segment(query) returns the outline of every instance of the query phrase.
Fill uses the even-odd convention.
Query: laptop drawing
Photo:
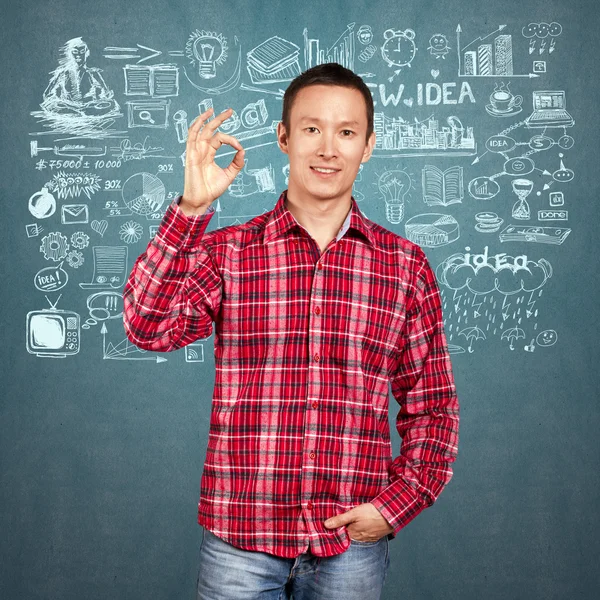
[[[572,117],[566,110],[565,91],[533,91],[533,112],[526,120],[527,127],[569,127],[574,125],[574,121]]]

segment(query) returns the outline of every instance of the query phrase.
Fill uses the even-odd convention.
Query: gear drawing
[[[83,232],[79,231],[72,234],[70,240],[73,247],[80,249],[86,248],[89,244],[89,236]]]
[[[66,259],[69,265],[74,268],[79,268],[84,262],[84,258],[82,253],[76,250],[71,250],[67,255]]]
[[[50,260],[57,262],[65,258],[66,257],[69,246],[67,238],[59,232],[52,232],[42,238],[42,242],[39,250],[44,254],[46,260]]]

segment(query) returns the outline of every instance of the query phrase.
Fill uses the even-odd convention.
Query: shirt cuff
[[[178,206],[182,196],[181,195],[176,197],[168,207],[158,228],[156,235],[159,239],[171,247],[183,250],[191,251],[196,249],[215,211],[215,207],[212,205],[201,215],[186,216]]]
[[[381,513],[383,516],[393,528],[393,532],[389,535],[393,538],[404,527],[421,512],[427,507],[414,488],[401,479],[397,479],[388,486],[378,495],[370,501]]]

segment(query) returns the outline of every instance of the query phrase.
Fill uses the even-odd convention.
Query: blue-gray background
[[[501,242],[473,231],[473,215],[483,208],[465,191],[463,203],[440,209],[459,221],[463,238],[447,248],[426,249],[434,268],[446,257],[467,247],[547,259],[554,271],[538,301],[538,331],[551,328],[559,335],[554,346],[524,351],[528,339],[516,339],[514,352],[500,336],[473,341],[473,350],[452,355],[461,408],[461,436],[454,478],[435,504],[404,529],[391,544],[391,565],[383,597],[420,599],[593,598],[598,591],[599,417],[597,271],[598,125],[598,13],[595,0],[472,2],[465,1],[248,3],[71,1],[15,3],[3,8],[3,55],[1,180],[2,194],[1,243],[2,345],[0,597],[10,599],[193,598],[201,529],[196,523],[196,506],[207,435],[214,374],[212,339],[203,341],[204,363],[186,363],[183,350],[164,357],[167,361],[104,360],[101,323],[81,332],[81,352],[63,359],[41,358],[25,351],[26,313],[49,307],[43,294],[32,285],[35,273],[48,264],[39,251],[40,238],[27,238],[25,225],[36,221],[27,210],[28,199],[56,173],[35,168],[39,158],[54,159],[51,150],[32,158],[30,140],[51,148],[57,135],[32,136],[42,128],[33,116],[65,42],[80,35],[91,49],[87,66],[98,67],[124,109],[123,64],[103,57],[105,47],[143,45],[166,53],[151,62],[187,62],[166,57],[169,50],[181,50],[196,29],[222,33],[232,48],[235,35],[242,45],[242,81],[251,84],[245,65],[246,52],[275,34],[300,46],[300,64],[303,69],[303,30],[331,45],[351,22],[370,25],[379,48],[386,29],[415,30],[417,51],[412,65],[388,81],[393,72],[378,56],[354,68],[396,94],[400,81],[415,99],[417,83],[433,82],[432,69],[441,70],[437,82],[456,82],[469,81],[477,102],[451,106],[387,106],[385,115],[424,119],[434,112],[441,121],[454,114],[474,128],[478,148],[483,149],[487,138],[531,113],[531,89],[565,89],[568,109],[575,120],[573,148],[563,152],[565,163],[576,175],[569,184],[553,184],[565,194],[571,232],[562,245]],[[546,59],[548,70],[537,80],[505,78],[525,98],[523,114],[511,120],[494,119],[484,110],[493,82],[457,77],[456,28],[460,24],[466,41],[490,34],[504,23],[513,37],[515,72],[530,72],[533,59]],[[425,164],[464,167],[465,180],[502,171],[503,158],[489,155],[474,167],[472,157],[373,159],[364,169],[361,208],[368,217],[404,236],[404,224],[389,224],[376,181],[386,168],[404,168],[414,179],[404,218],[428,211],[421,194],[421,170]],[[124,180],[141,170],[157,173],[158,163],[172,163],[175,171],[162,177],[168,192],[182,190],[181,146],[170,129],[145,131],[177,159],[147,160],[100,173],[104,177]],[[528,22],[555,22],[563,27],[554,52],[529,56],[521,30]],[[87,247],[81,269],[72,269],[57,308],[76,310],[86,319],[86,294],[76,283],[91,279],[92,255]],[[245,215],[244,220],[273,207],[278,195],[261,194],[240,198],[223,196],[221,217]],[[217,111],[266,98],[270,120],[280,118],[280,102],[270,95],[237,89],[214,99]],[[283,157],[274,145],[249,155],[251,169],[273,164],[277,191],[284,189]],[[171,114],[182,108],[192,117],[204,96],[181,76],[180,95],[173,99]],[[505,176],[500,196],[488,206],[510,222],[510,208],[516,199]],[[436,59],[427,49],[430,36],[445,33],[451,48],[446,58]],[[100,192],[89,200],[91,218],[102,219],[102,203],[113,196]],[[558,169],[558,149],[550,149],[540,161],[542,169]],[[116,345],[124,336],[118,320],[110,320],[106,337]],[[113,221],[103,243],[121,244],[117,232],[124,219]],[[128,269],[147,241],[147,224],[144,239],[129,248]],[[395,456],[401,443],[392,424],[398,407],[392,398],[390,416]],[[62,229],[56,216],[38,223],[48,232]],[[536,190],[551,179],[535,173]],[[452,302],[445,303],[445,316],[454,319]],[[532,215],[541,207],[532,193]],[[127,130],[126,116],[117,129]]]

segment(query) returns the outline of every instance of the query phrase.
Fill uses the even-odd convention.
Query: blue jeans
[[[352,540],[349,548],[341,554],[330,557],[316,557],[307,551],[296,558],[284,558],[261,552],[243,550],[229,544],[205,528],[200,551],[197,585],[197,600],[379,600],[389,563],[389,540],[387,535],[375,542],[361,542]]]

